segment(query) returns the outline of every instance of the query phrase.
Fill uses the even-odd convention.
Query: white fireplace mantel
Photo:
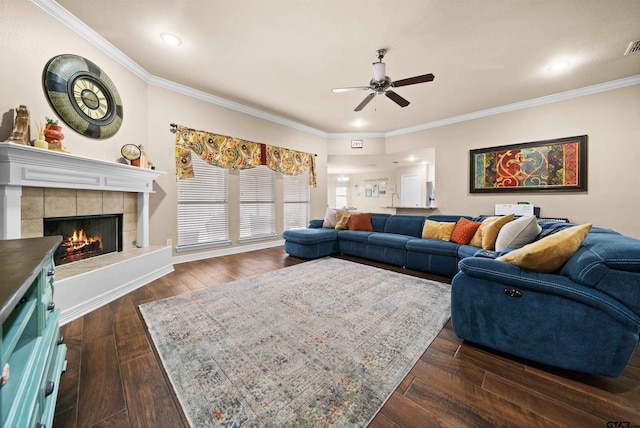
[[[0,239],[21,239],[21,195],[23,186],[132,192],[138,193],[138,207],[137,242],[139,247],[147,247],[149,243],[149,195],[153,190],[153,180],[166,173],[159,171],[99,160],[2,141],[0,145],[0,213],[2,217],[0,224]]]

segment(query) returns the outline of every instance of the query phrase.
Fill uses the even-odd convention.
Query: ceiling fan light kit
[[[373,77],[368,86],[352,87],[336,88],[331,91],[335,93],[353,91],[368,90],[372,91],[353,111],[360,111],[374,98],[376,94],[383,94],[401,107],[409,106],[410,102],[390,89],[394,88],[433,81],[435,76],[431,73],[404,79],[393,82],[386,74],[386,65],[382,61],[386,53],[386,49],[380,49],[377,51],[378,61],[373,63]]]

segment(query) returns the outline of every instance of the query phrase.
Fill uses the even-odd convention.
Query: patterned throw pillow
[[[349,229],[352,230],[373,231],[371,219],[371,213],[351,213],[349,219]]]
[[[497,258],[497,260],[504,261],[532,271],[547,273],[551,273],[556,271],[562,267],[578,250],[581,244],[588,234],[592,226],[591,223],[567,228],[561,231],[507,253]]]
[[[480,222],[475,222],[467,219],[463,217],[461,217],[456,224],[451,236],[450,241],[454,242],[460,245],[468,245],[474,235],[481,224]]]
[[[452,233],[455,227],[456,223],[448,222],[440,222],[429,220],[425,220],[422,233],[422,239],[434,239],[438,240],[449,241]]]

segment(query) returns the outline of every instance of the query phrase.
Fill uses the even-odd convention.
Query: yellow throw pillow
[[[498,217],[483,229],[483,228],[482,224],[479,228],[484,230],[482,232],[482,248],[486,250],[494,250],[496,241],[499,233],[502,227],[509,222],[513,220],[515,214],[510,214],[500,217]]]
[[[488,250],[494,250],[496,240],[498,236],[500,229],[514,218],[514,214],[510,214],[503,216],[487,217],[482,223],[472,238],[469,244],[478,247]]]
[[[591,224],[585,224],[583,225],[573,226],[517,249],[499,257],[496,259],[516,265],[523,268],[539,272],[550,273],[557,271],[574,255],[589,232],[592,226]]]
[[[423,227],[422,236],[423,239],[434,239],[446,241],[450,241],[451,236],[454,229],[457,223],[445,222],[439,222],[430,220],[426,220]]]
[[[344,230],[345,230],[349,229],[349,225],[350,213],[346,210],[337,209],[336,212],[336,222],[335,229]]]

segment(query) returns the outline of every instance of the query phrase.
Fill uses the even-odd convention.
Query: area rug
[[[142,305],[140,309],[154,343],[186,416],[192,427],[366,426],[414,365],[450,317],[450,285],[334,258],[325,258]]]

